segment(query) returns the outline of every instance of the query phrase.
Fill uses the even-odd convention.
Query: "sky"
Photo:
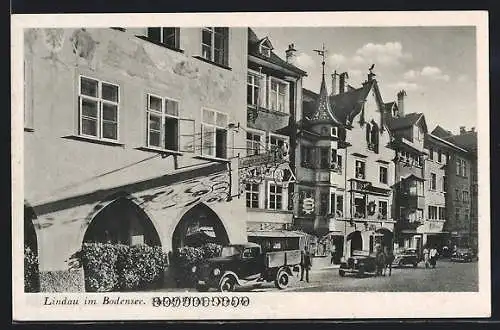
[[[476,59],[476,47],[475,28],[466,26],[449,27],[319,27],[253,28],[259,38],[269,36],[274,48],[274,52],[284,59],[289,44],[293,43],[296,50],[296,65],[308,73],[303,82],[303,87],[318,92],[321,80],[321,58],[313,49],[321,49],[324,44],[327,51],[325,68],[327,87],[331,89],[331,73],[335,70],[349,73],[349,84],[357,88],[366,80],[369,66],[376,64],[373,71],[376,75],[384,102],[395,101],[397,92],[404,88],[407,94],[405,101],[405,112],[424,112],[429,132],[439,125],[457,134],[461,125],[469,129],[477,126]]]

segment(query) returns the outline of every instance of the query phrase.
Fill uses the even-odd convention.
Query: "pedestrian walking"
[[[303,281],[304,279],[304,272],[306,277],[306,282],[310,283],[309,282],[309,271],[312,265],[312,262],[310,253],[308,249],[306,247],[305,251],[302,252],[301,265],[301,277],[300,281]]]
[[[331,251],[331,264],[334,264],[336,261],[337,256],[336,255],[336,247],[337,246],[333,245]]]
[[[436,266],[437,259],[438,255],[438,252],[436,248],[434,247],[432,248],[431,248],[429,252],[430,260],[430,264],[434,269]]]
[[[428,248],[426,246],[423,251],[423,255],[424,259],[425,268],[429,268],[429,252],[430,252]]]

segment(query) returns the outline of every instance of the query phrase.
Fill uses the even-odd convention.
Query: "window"
[[[443,176],[442,181],[442,192],[446,192],[447,182],[446,178],[447,180],[447,177],[445,176]]]
[[[228,65],[228,28],[220,27],[205,27],[202,31],[202,57],[210,61],[223,65]]]
[[[259,208],[259,185],[257,184],[246,184],[246,207],[251,208]]]
[[[202,120],[202,155],[226,159],[227,155],[227,131],[228,119],[227,114],[216,111],[215,110],[203,109]]]
[[[250,132],[247,132],[246,143],[247,156],[256,155],[260,154],[261,140],[262,136],[259,134],[254,133]]]
[[[273,110],[283,112],[288,112],[287,101],[286,95],[287,95],[288,84],[277,80],[278,79],[271,78],[270,82],[269,105],[270,109]]]
[[[306,146],[302,146],[301,149],[301,166],[305,168],[313,168],[313,151],[312,147]]]
[[[414,196],[424,196],[424,189],[423,182],[421,181],[413,180],[409,182],[408,183],[408,191],[409,195]]]
[[[331,214],[335,214],[335,206],[336,208],[335,197],[336,195],[334,193],[330,193],[330,212]]]
[[[428,210],[429,214],[428,213],[429,219],[437,219],[437,207],[435,206],[428,206]]]
[[[439,219],[441,220],[445,220],[446,218],[446,208],[444,207],[439,207]]]
[[[328,214],[329,206],[329,195],[331,195],[327,192],[321,192],[320,195],[320,202],[319,215],[326,215]]]
[[[421,209],[417,209],[416,212],[416,221],[417,221],[421,222],[423,219],[423,210]]]
[[[83,136],[87,136],[105,140],[118,140],[119,112],[119,89],[118,85],[108,83],[81,76],[79,90],[79,134]]]
[[[163,44],[168,47],[179,48],[179,28],[171,27],[153,27],[148,29],[148,39]]]
[[[431,173],[431,190],[436,190],[437,188],[436,175],[435,173]]]
[[[179,115],[178,102],[173,100],[148,94],[147,115],[148,124],[147,139],[147,143],[148,147],[152,147],[175,151],[179,151]]]
[[[434,152],[433,148],[429,148],[429,160],[433,160],[434,158]]]
[[[366,203],[364,198],[359,198],[359,197],[354,199],[355,217],[356,218],[365,218],[366,216]]]
[[[338,128],[336,127],[331,127],[331,136],[333,137],[337,137],[338,135]]]
[[[378,128],[376,124],[367,124],[366,127],[366,135],[367,145],[368,149],[377,153],[378,153]]]
[[[422,141],[423,137],[423,133],[422,129],[418,126],[414,126],[414,134],[417,141]]]
[[[455,189],[455,200],[458,201],[460,200],[460,194],[458,189]]]
[[[319,147],[320,164],[320,168],[323,169],[329,169],[330,167],[330,163],[329,148],[327,148],[321,147],[320,149]]]
[[[268,208],[270,209],[277,210],[281,210],[283,206],[283,190],[282,186],[269,182],[269,191]]]
[[[24,81],[23,79],[24,85],[24,128],[32,130],[34,129],[33,95],[32,88],[32,65],[30,60],[25,60],[23,68],[24,70]]]
[[[388,209],[388,202],[386,201],[379,201],[378,206],[378,213],[380,218],[383,219],[387,219],[388,215],[387,211]]]
[[[273,152],[279,157],[277,158],[286,158],[288,155],[288,137],[274,135],[270,133],[269,140],[269,149]]]
[[[342,155],[337,154],[337,171],[339,174],[342,173],[343,164],[342,159]]]
[[[380,166],[379,177],[379,182],[385,184],[389,183],[388,182],[388,171],[387,167]]]
[[[248,75],[247,82],[247,104],[253,106],[258,106],[259,104],[260,90],[260,79],[261,79],[258,75],[249,73]]]
[[[343,217],[344,205],[344,197],[345,196],[337,194],[339,195],[336,195],[336,216]]]
[[[462,163],[461,159],[458,159],[457,157],[456,164],[456,175],[459,176],[462,174]]]
[[[468,224],[469,220],[469,211],[470,210],[466,209],[464,211],[464,222],[466,227],[468,227],[469,223]]]
[[[455,210],[455,221],[459,221],[460,210],[461,209],[457,208]]]
[[[441,163],[442,163],[442,153],[440,149],[438,151],[438,162]]]
[[[467,175],[467,164],[465,160],[462,160],[462,175],[463,177],[467,177],[468,173]]]
[[[358,160],[356,160],[355,163],[355,170],[356,178],[359,179],[365,179],[365,162]]]
[[[467,191],[463,191],[463,202],[466,203],[469,201],[469,192]]]

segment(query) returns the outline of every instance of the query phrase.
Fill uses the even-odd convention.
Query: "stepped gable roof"
[[[266,57],[259,52],[259,44],[262,39],[258,38],[254,31],[250,28],[248,28],[248,54],[259,58],[270,63],[280,66],[296,73],[303,76],[307,76],[306,72],[291,64],[282,59],[271,50],[271,54],[270,57]]]
[[[387,124],[390,130],[397,130],[406,128],[410,127],[414,125],[423,117],[423,113],[409,113],[402,117],[395,117],[397,118],[391,117],[387,118]]]

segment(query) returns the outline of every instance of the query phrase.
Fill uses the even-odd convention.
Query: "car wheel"
[[[226,277],[222,279],[219,286],[219,291],[222,292],[230,292],[234,291],[235,287],[235,282],[232,278],[228,277]]]
[[[204,292],[208,291],[208,286],[206,285],[197,285],[196,288],[197,291],[200,292]]]
[[[339,275],[342,277],[346,276],[345,275],[345,271],[343,270],[339,270]]]
[[[288,286],[289,282],[289,274],[284,271],[280,271],[275,281],[275,285],[278,289],[282,290],[284,289]]]

